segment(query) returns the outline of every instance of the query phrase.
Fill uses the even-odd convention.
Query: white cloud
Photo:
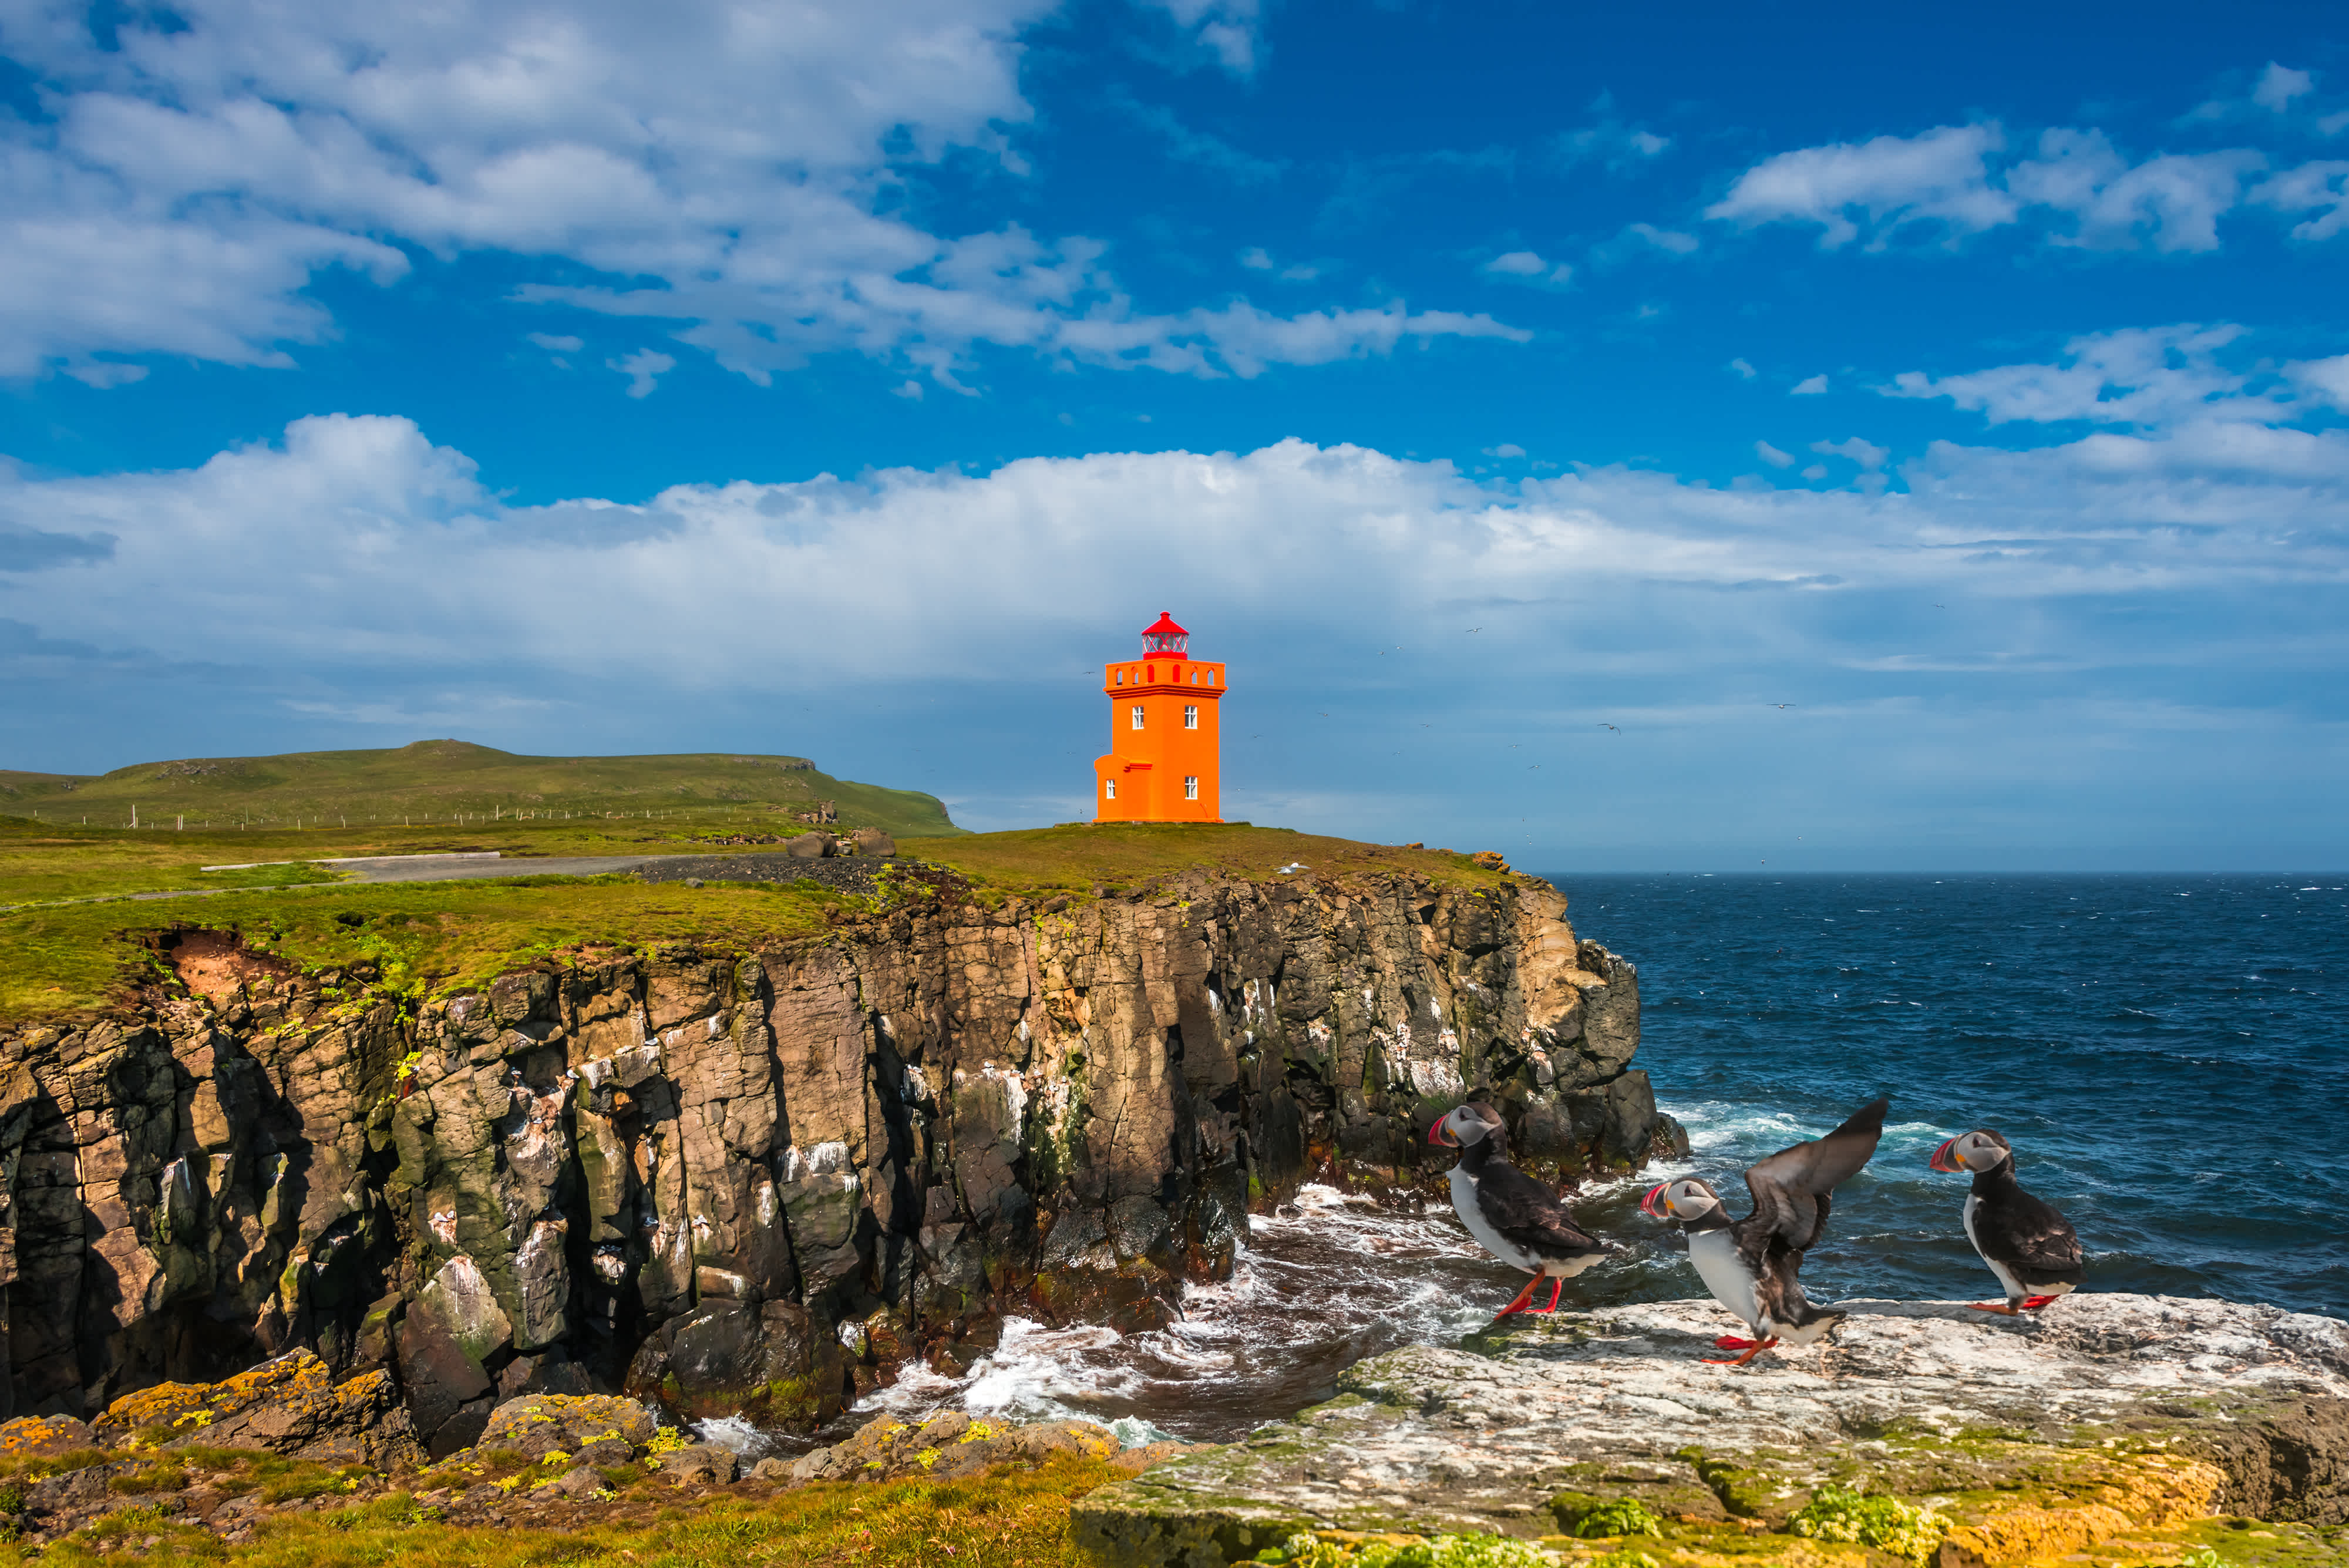
[[[1821,248],[1836,249],[1866,236],[1868,248],[1882,249],[1905,231],[1920,225],[1940,232],[1946,243],[2020,222],[2034,210],[2051,220],[2050,236],[2058,243],[2095,249],[2211,250],[2218,246],[2217,219],[2241,202],[2245,181],[2267,166],[2265,154],[2248,149],[2155,156],[2135,163],[2121,154],[2102,130],[2054,128],[2039,134],[2031,157],[2003,162],[2006,138],[1994,122],[1793,151],[1775,155],[1746,171],[1704,216],[1746,227],[1785,222],[1819,225]]]
[[[1780,153],[1746,171],[1704,216],[1749,227],[1784,220],[1821,224],[1821,248],[1837,248],[1859,237],[1862,217],[1876,233],[1875,244],[1909,223],[1935,223],[1958,235],[2013,222],[2015,202],[1988,183],[1988,156],[2004,145],[2002,132],[1995,123],[1938,128],[1909,138],[1882,136],[1860,144],[1841,143]]]
[[[1824,373],[1815,375],[1797,383],[1790,390],[1790,395],[1803,396],[1825,394],[1828,389],[1828,379]]]
[[[1494,447],[1484,449],[1485,455],[1506,459],[1524,458],[1526,454],[1525,449],[1516,443],[1505,442]]]
[[[1237,259],[1242,266],[1256,270],[1271,270],[1275,264],[1268,252],[1263,248],[1251,246],[1240,252]]]
[[[1562,285],[1570,280],[1574,270],[1570,265],[1547,261],[1535,252],[1521,250],[1501,254],[1484,263],[1478,270],[1488,275]]]
[[[1164,10],[1230,74],[1244,78],[1253,75],[1261,58],[1260,16],[1257,0],[1138,0],[1145,8]]]
[[[2288,363],[2282,368],[2284,376],[2303,394],[2316,400],[2328,403],[2337,410],[2349,412],[2349,354],[2318,360]]]
[[[2289,68],[2271,60],[2261,74],[2252,91],[2251,100],[2260,107],[2276,113],[2283,113],[2294,99],[2313,90],[2313,78],[2310,72]]]
[[[1682,232],[1663,229],[1645,223],[1633,223],[1624,230],[1625,236],[1640,241],[1652,247],[1674,254],[1682,255],[1692,254],[1700,247],[1696,236]]]
[[[6,565],[16,615],[45,634],[175,659],[305,669],[398,670],[421,691],[485,666],[719,688],[761,669],[885,679],[926,671],[968,642],[968,606],[1004,633],[971,676],[1023,671],[1032,651],[1128,600],[1134,583],[1295,630],[1415,622],[1463,603],[1543,606],[1521,634],[1539,639],[1566,614],[1665,616],[1701,639],[1722,634],[1720,593],[1904,593],[1920,587],[2010,599],[2349,584],[2349,431],[2285,428],[2189,413],[2180,423],[2017,452],[1940,441],[1897,471],[1906,492],[1704,485],[1649,470],[1603,466],[1479,484],[1448,464],[1289,441],[1247,453],[1120,452],[1012,462],[988,474],[906,470],[783,483],[680,484],[638,505],[585,498],[531,508],[504,503],[468,461],[399,418],[334,416],[295,421],[278,443],[228,450],[194,470],[56,479],[0,471],[0,515],[57,547]],[[852,575],[875,559],[892,562],[893,594],[832,605],[794,590]],[[727,640],[610,638],[620,624],[729,626]],[[1848,440],[1830,451],[1867,466],[1880,449]],[[2336,367],[2303,370],[2310,381],[2338,381]],[[765,613],[786,592],[801,613]]]
[[[2065,242],[2101,250],[2128,248],[2142,243],[2162,251],[2209,251],[2218,247],[2216,219],[2237,203],[2244,178],[2264,165],[2264,155],[2248,150],[2157,157],[2131,167],[2101,132],[2051,129],[2039,138],[2038,158],[2016,165],[2006,176],[2007,188],[2023,202],[2073,214],[2076,226]]]
[[[1494,274],[1519,276],[1537,275],[1547,271],[1550,265],[1536,253],[1529,251],[1515,251],[1498,255],[1484,264],[1483,270]]]
[[[1901,398],[1950,398],[1959,408],[1982,412],[1991,423],[2085,421],[2104,424],[2158,427],[2199,420],[2246,420],[2269,423],[2293,414],[2271,395],[2250,395],[2250,379],[2221,366],[2215,355],[2243,335],[2240,327],[2186,325],[2085,336],[2067,342],[2062,362],[2008,365],[1936,379],[1918,370],[1900,374],[1882,393]]]
[[[1551,152],[1558,163],[1568,168],[1586,161],[1600,161],[1610,172],[1622,172],[1643,165],[1666,152],[1672,146],[1670,139],[1609,118],[1592,125],[1559,134],[1552,142]],[[1603,111],[1608,101],[1603,99],[1597,108]]]
[[[1751,380],[1756,378],[1758,372],[1749,362],[1741,357],[1734,358],[1728,363],[1727,369],[1744,379]]]
[[[2250,191],[2249,201],[2292,214],[2317,210],[2319,214],[2297,224],[2292,232],[2294,238],[2313,242],[2332,238],[2349,227],[2349,161],[2315,161],[2277,173]]]
[[[1811,443],[1809,450],[1820,455],[1842,457],[1856,463],[1864,470],[1874,471],[1881,468],[1889,457],[1889,449],[1874,445],[1855,435],[1841,443],[1831,443],[1823,440]]]
[[[1755,441],[1754,447],[1756,455],[1764,462],[1778,468],[1791,467],[1796,460],[1790,454],[1764,441]]]
[[[585,348],[584,340],[578,337],[533,332],[527,335],[527,340],[543,348],[554,353],[576,353]]]
[[[907,219],[898,192],[921,168],[960,148],[1021,167],[1007,138],[1033,117],[1018,82],[1021,30],[1055,10],[1051,0],[913,0],[885,8],[809,8],[792,0],[686,0],[656,9],[601,0],[551,10],[473,0],[408,8],[345,1],[189,0],[170,13],[129,12],[104,49],[79,21],[22,24],[5,41],[52,113],[0,129],[0,376],[61,365],[98,381],[133,373],[93,368],[147,352],[263,367],[291,364],[285,347],[322,340],[333,324],[305,289],[322,268],[350,267],[388,285],[416,251],[562,257],[579,265],[573,282],[517,290],[521,301],[677,324],[674,336],[758,381],[827,352],[899,360],[949,385],[978,345],[1210,376],[1260,363],[1283,335],[1246,307],[1155,313],[1136,306],[1087,237],[1039,238],[1014,225],[957,236],[933,234]],[[1237,70],[1253,57],[1253,0],[1168,0],[1163,8]],[[1332,321],[1361,321],[1376,341],[1386,313],[1336,312],[1293,320],[1295,341],[1320,343]]]
[[[656,389],[658,377],[676,368],[676,359],[671,356],[653,350],[640,350],[620,358],[606,361],[606,367],[630,378],[630,384],[626,389],[627,397],[640,400],[649,396]]]

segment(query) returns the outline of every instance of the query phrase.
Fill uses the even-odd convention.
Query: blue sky
[[[2311,5],[1996,7],[1917,17],[1866,7],[910,0],[895,5],[47,5],[0,4],[0,763],[87,771],[151,758],[466,738],[529,752],[768,749],[938,794],[981,828],[1084,815],[1105,712],[1088,676],[1166,608],[1230,665],[1226,809],[1297,827],[1504,850],[1535,867],[2296,867],[2349,864],[2343,684],[2349,510],[2349,58]]]

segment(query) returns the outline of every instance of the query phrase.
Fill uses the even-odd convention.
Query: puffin
[[[1744,1366],[1783,1341],[1805,1346],[1822,1339],[1846,1314],[1820,1310],[1809,1303],[1798,1277],[1804,1254],[1823,1235],[1835,1188],[1867,1165],[1879,1140],[1889,1100],[1879,1096],[1818,1139],[1795,1144],[1762,1160],[1744,1173],[1754,1208],[1745,1219],[1733,1222],[1720,1196],[1702,1179],[1685,1179],[1655,1186],[1641,1200],[1644,1212],[1680,1223],[1687,1235],[1690,1258],[1715,1299],[1751,1327],[1754,1337],[1722,1336],[1716,1347],[1744,1352],[1733,1359],[1703,1358],[1713,1365]]]
[[[1932,1170],[1971,1174],[1973,1182],[1963,1210],[1963,1222],[1970,1241],[2005,1290],[2005,1303],[1972,1303],[1974,1309],[2011,1315],[2044,1308],[2082,1283],[2085,1273],[2082,1250],[2074,1227],[2058,1210],[2024,1189],[2015,1179],[2013,1146],[1995,1130],[1975,1129],[1942,1143],[1929,1158]]]
[[[1453,1203],[1463,1222],[1485,1251],[1532,1275],[1516,1297],[1495,1314],[1495,1319],[1524,1312],[1544,1314],[1555,1312],[1565,1279],[1575,1276],[1616,1250],[1584,1232],[1568,1209],[1549,1188],[1514,1168],[1506,1158],[1506,1134],[1500,1114],[1486,1103],[1470,1101],[1446,1114],[1431,1127],[1429,1143],[1462,1151],[1449,1179]],[[1534,1291],[1545,1277],[1553,1282],[1547,1303],[1537,1309],[1529,1305]]]

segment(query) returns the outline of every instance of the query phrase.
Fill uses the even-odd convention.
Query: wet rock
[[[422,1458],[409,1417],[390,1375],[378,1370],[336,1384],[325,1362],[308,1350],[297,1350],[213,1385],[163,1384],[116,1400],[94,1426],[109,1446],[134,1440],[168,1447],[197,1442],[212,1447],[260,1449],[328,1464],[361,1464],[379,1468],[419,1462]]]
[[[1076,1537],[1098,1560],[1150,1566],[1218,1549],[1242,1558],[1289,1531],[1313,1529],[1544,1535],[1602,1505],[1629,1499],[1695,1532],[1781,1529],[1827,1483],[1897,1498],[1936,1500],[1944,1565],[2032,1561],[2258,1505],[2279,1517],[2337,1523],[2349,1499],[2349,1322],[2207,1300],[2103,1294],[2069,1297],[2042,1319],[1987,1319],[1959,1303],[1854,1303],[1827,1351],[1771,1352],[1745,1369],[1703,1364],[1714,1336],[1736,1326],[1709,1300],[1614,1308],[1473,1335],[1457,1347],[1413,1346],[1365,1361],[1340,1377],[1340,1397],[1224,1449],[1175,1458],[1077,1505]]]
[[[512,1449],[536,1461],[554,1451],[585,1459],[597,1444],[618,1444],[593,1463],[624,1463],[652,1439],[657,1425],[652,1412],[636,1399],[606,1396],[570,1397],[540,1394],[512,1399],[496,1407],[488,1418],[475,1446],[485,1449]]]

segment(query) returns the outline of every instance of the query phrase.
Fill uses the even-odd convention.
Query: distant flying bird
[[[1797,704],[1781,702],[1781,703],[1771,704],[1781,711],[1793,708]]]
[[[1474,634],[1480,633],[1483,628],[1480,627],[1476,628],[1465,628],[1467,634]]]
[[[1606,723],[1602,722],[1599,726],[1607,729],[1612,732],[1619,732],[1619,728],[1611,723]]]

